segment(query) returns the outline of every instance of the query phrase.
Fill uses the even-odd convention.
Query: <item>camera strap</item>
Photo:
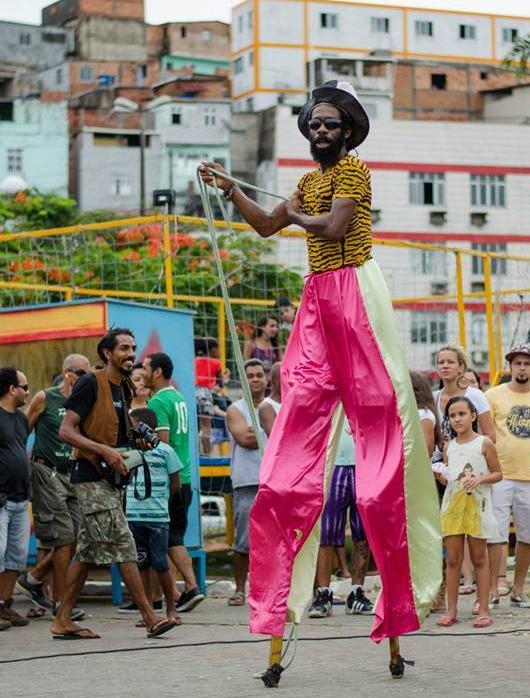
[[[143,501],[151,497],[152,491],[152,483],[149,465],[148,464],[143,453],[142,452],[142,457],[143,465],[134,469],[133,473],[134,485],[134,496],[137,501]],[[137,486],[138,472],[141,467],[143,468],[144,480],[144,495],[145,496],[141,497]]]

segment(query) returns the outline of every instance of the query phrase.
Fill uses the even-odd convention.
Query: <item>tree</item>
[[[526,77],[529,73],[528,63],[530,56],[530,33],[523,37],[518,37],[514,43],[510,51],[503,60],[502,64],[506,69],[514,71],[519,77]]]

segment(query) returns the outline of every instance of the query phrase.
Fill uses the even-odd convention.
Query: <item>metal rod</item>
[[[460,251],[455,253],[456,267],[457,302],[459,333],[459,340],[460,344],[465,351],[466,348],[466,334],[465,311],[463,280],[462,259]]]
[[[491,274],[491,261],[489,257],[485,257],[483,262],[484,268],[485,301],[488,338],[489,366],[489,374],[490,382],[494,380],[496,374],[495,347],[492,295]]]

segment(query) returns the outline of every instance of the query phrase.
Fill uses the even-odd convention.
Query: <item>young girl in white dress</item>
[[[492,510],[491,485],[502,480],[502,473],[494,443],[487,437],[476,433],[473,428],[477,421],[477,411],[471,400],[465,397],[454,397],[447,402],[446,415],[454,437],[444,446],[444,459],[447,465],[447,484],[442,503],[441,514],[441,527],[447,554],[447,614],[438,621],[438,626],[449,627],[457,622],[457,607],[459,582],[463,557],[464,541],[467,536],[471,558],[475,572],[478,596],[478,615],[473,625],[477,628],[489,627],[493,622],[488,610],[489,592],[489,573],[486,540],[497,537],[497,523]]]

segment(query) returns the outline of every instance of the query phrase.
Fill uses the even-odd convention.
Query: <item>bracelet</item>
[[[232,199],[234,188],[234,184],[231,184],[230,187],[224,190],[222,195],[226,200],[231,201]]]

